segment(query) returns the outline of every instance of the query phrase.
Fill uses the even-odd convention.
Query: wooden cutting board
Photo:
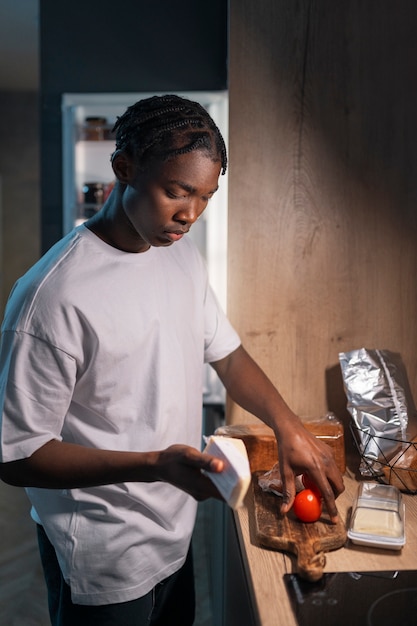
[[[281,498],[273,493],[265,492],[259,487],[258,477],[265,472],[254,472],[252,478],[252,485],[254,497],[255,524],[256,536],[261,546],[272,549],[285,551],[296,555],[296,563],[297,573],[306,580],[317,581],[323,576],[326,561],[325,552],[340,548],[346,543],[347,535],[344,523],[340,520],[338,524],[332,524],[324,511],[318,522],[310,523],[300,522],[291,510],[287,515],[281,515],[279,510],[281,502]]]

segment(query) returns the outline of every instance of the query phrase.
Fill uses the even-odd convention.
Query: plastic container
[[[352,513],[348,531],[348,536],[351,541],[356,544],[380,548],[401,549],[405,543],[404,516],[405,512],[401,492],[395,486],[379,484],[372,482],[363,482],[359,486],[352,509]]]

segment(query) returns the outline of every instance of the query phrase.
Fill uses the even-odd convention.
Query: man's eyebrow
[[[186,191],[190,193],[194,193],[196,192],[196,188],[189,184],[176,179],[173,179],[169,181],[172,184],[174,184],[179,186]],[[217,185],[214,189],[208,192],[209,194],[213,194],[217,191],[219,187]]]

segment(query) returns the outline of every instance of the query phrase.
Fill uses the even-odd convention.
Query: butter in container
[[[404,508],[401,492],[395,486],[363,481],[359,486],[352,509],[352,513],[348,531],[348,536],[353,543],[372,547],[393,549],[400,550],[405,543]]]

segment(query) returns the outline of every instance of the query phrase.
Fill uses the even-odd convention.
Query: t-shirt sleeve
[[[72,396],[77,364],[70,355],[44,341],[24,332],[5,331],[3,335],[0,356],[0,395],[1,417],[1,439],[0,458],[2,463],[28,457],[43,445],[52,439],[62,440],[61,430]]]
[[[215,362],[225,357],[238,348],[241,343],[239,335],[233,327],[223,311],[211,287],[207,287],[205,306],[205,344],[204,361],[207,363]]]

